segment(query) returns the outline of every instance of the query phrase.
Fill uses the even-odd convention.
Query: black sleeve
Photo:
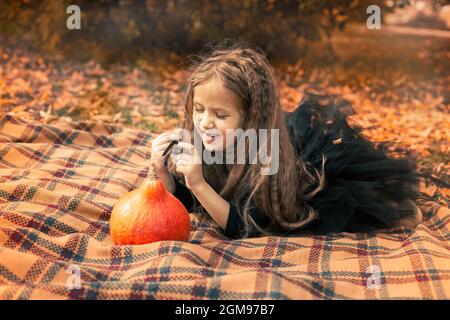
[[[234,203],[230,203],[230,207],[229,214],[226,227],[224,234],[229,238],[238,239],[242,237],[244,230],[244,223],[242,217],[239,213],[239,211],[243,212],[243,206],[239,207]],[[254,206],[250,206],[249,211],[250,216],[253,218],[257,225],[263,228],[269,224],[269,220],[264,213]],[[259,231],[254,228],[250,230],[249,236],[259,236]]]
[[[194,205],[194,197],[195,197],[189,188],[187,187],[182,183],[172,174],[175,184],[175,190],[173,194],[175,197],[179,199],[189,212],[192,212]]]

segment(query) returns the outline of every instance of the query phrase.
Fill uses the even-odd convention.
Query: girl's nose
[[[203,129],[209,129],[214,127],[214,123],[212,117],[208,115],[204,115],[200,121],[200,127]]]

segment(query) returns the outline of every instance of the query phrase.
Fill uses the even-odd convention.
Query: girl
[[[405,159],[391,159],[381,146],[375,146],[360,134],[360,129],[348,126],[346,117],[352,109],[348,104],[334,101],[328,97],[308,95],[292,113],[282,111],[273,70],[261,51],[239,44],[217,48],[195,65],[187,84],[185,106],[185,117],[182,128],[192,134],[185,140],[179,130],[164,133],[153,140],[151,160],[167,190],[179,198],[190,212],[200,210],[210,215],[224,231],[225,236],[236,238],[263,235],[295,235],[301,233],[324,234],[342,232],[365,232],[402,225],[408,227],[414,227],[423,220],[421,213],[413,201],[418,196],[416,167]],[[227,141],[226,129],[257,129],[279,129],[278,164],[276,175],[261,175],[262,163],[249,163],[247,153],[245,163],[222,164],[218,163],[208,164],[199,158],[204,150],[212,153],[232,151],[236,161],[237,138]],[[180,141],[168,159],[163,156],[163,152],[172,140]],[[195,148],[194,137],[201,137],[201,149]],[[269,133],[266,144],[271,145],[272,138]],[[245,142],[247,151],[249,142],[246,138]],[[183,153],[177,154],[182,149]]]

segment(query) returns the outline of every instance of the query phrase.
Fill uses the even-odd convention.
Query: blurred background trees
[[[372,4],[379,5],[383,13],[392,11],[394,7],[404,5],[408,1],[360,0],[336,0],[332,1],[314,0],[270,0],[266,1],[250,0],[199,0],[195,1],[179,0],[102,0],[98,1],[84,0],[42,0],[2,0],[0,15],[0,31],[18,37],[24,38],[37,47],[78,58],[109,62],[125,58],[133,59],[142,55],[160,55],[164,53],[175,53],[182,56],[196,51],[205,43],[225,36],[234,37],[239,36],[264,49],[271,58],[293,62],[307,46],[303,45],[305,40],[319,40],[330,35],[334,30],[344,28],[349,21],[363,21],[367,20],[366,8]],[[65,9],[72,4],[77,4],[81,9],[81,30],[67,30],[66,25],[67,14]]]

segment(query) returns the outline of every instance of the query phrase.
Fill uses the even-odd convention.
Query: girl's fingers
[[[166,132],[161,134],[158,135],[158,137],[157,135],[153,141],[156,142],[161,142],[171,133]]]
[[[172,162],[176,164],[179,160],[183,158],[184,155],[182,154],[172,153],[171,152],[170,157],[172,160]]]
[[[170,145],[171,141],[167,142],[161,144],[155,145],[154,150],[160,152],[164,151],[169,145]]]
[[[178,164],[181,160],[182,162],[183,156],[182,154],[181,154],[172,154],[173,160],[175,164]]]
[[[173,142],[171,141],[179,141],[175,139],[169,139],[170,137],[169,138],[165,138],[160,140],[161,141],[154,141],[152,145],[152,149],[157,152],[161,152],[161,153],[166,150],[168,146]]]
[[[176,148],[182,151],[183,153],[184,154],[193,155],[194,151],[194,145],[191,144],[186,142],[180,141],[182,142],[179,142]]]
[[[152,143],[161,144],[166,143],[170,143],[170,141],[175,140],[179,141],[183,138],[181,134],[179,134],[171,132],[166,132],[157,136],[153,141],[155,141]]]
[[[177,165],[197,165],[202,163],[200,161],[196,161],[196,158],[193,156],[185,154],[178,154],[180,155],[176,155],[174,161],[176,164]]]
[[[162,157],[164,150],[166,150],[166,149],[169,144],[169,143],[166,144],[153,146],[152,149],[152,154],[158,156],[158,157]]]

